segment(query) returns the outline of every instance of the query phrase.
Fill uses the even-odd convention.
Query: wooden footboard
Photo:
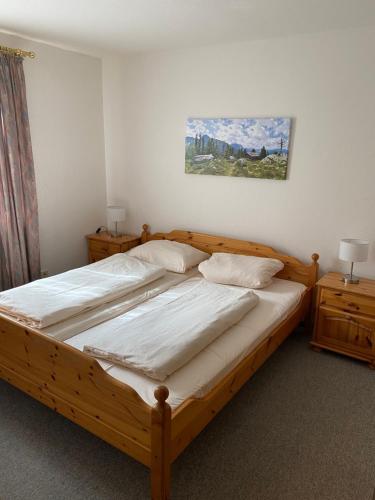
[[[161,386],[155,390],[155,407],[148,406],[132,388],[118,381],[106,373],[95,359],[66,344],[44,335],[32,329],[23,327],[17,322],[0,315],[0,377],[8,382],[135,459],[151,468],[152,496],[153,500],[164,500],[169,498],[170,472],[171,410],[166,400],[168,396],[168,388]]]
[[[172,413],[171,456],[173,461],[217,414],[263,364],[308,314],[310,306],[312,289],[306,291],[302,301],[288,317],[273,331],[247,356],[203,398],[192,398],[187,400]]]
[[[134,390],[118,382],[107,375],[96,360],[67,345],[41,334],[0,318],[0,373],[3,378],[48,406],[129,454],[146,465],[150,465],[150,409],[140,398]]]

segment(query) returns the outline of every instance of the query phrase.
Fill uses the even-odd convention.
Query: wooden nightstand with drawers
[[[359,284],[346,284],[341,281],[341,274],[330,272],[317,282],[317,289],[314,334],[311,344],[315,350],[326,349],[347,355],[368,362],[370,368],[375,369],[375,280],[360,278]]]
[[[113,236],[106,232],[102,232],[88,235],[86,237],[88,244],[89,262],[92,263],[117,253],[125,252],[138,245],[141,243],[141,238],[137,236],[131,235]]]

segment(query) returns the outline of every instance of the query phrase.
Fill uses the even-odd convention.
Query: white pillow
[[[203,261],[209,258],[209,254],[199,250],[187,244],[166,240],[151,240],[151,241],[133,248],[127,252],[128,255],[153,264],[156,264],[170,271],[178,273],[184,273],[191,268],[197,265]]]
[[[263,288],[271,284],[274,275],[283,269],[284,265],[282,262],[276,259],[225,253],[214,253],[209,260],[201,263],[198,268],[199,270],[207,280],[217,283],[240,286],[248,288]]]

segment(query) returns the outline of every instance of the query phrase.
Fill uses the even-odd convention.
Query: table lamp
[[[126,220],[126,212],[124,207],[118,206],[108,206],[107,209],[108,216],[109,222],[111,222],[115,224],[115,232],[110,234],[113,236],[118,237],[116,236],[121,236],[118,232],[118,223]]]
[[[344,274],[341,280],[348,284],[355,284],[359,283],[359,278],[353,275],[353,266],[354,262],[362,262],[367,261],[368,256],[368,252],[369,242],[364,240],[356,239],[343,239],[340,241],[339,252],[339,259],[345,261],[351,262],[351,267],[350,274]]]

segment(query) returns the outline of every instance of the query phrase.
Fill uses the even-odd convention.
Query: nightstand
[[[138,245],[141,243],[141,238],[133,235],[112,236],[106,232],[101,232],[97,234],[96,233],[85,236],[88,242],[89,263],[92,263],[105,258],[113,254],[125,252]]]
[[[314,334],[311,344],[315,350],[327,349],[335,352],[344,354],[368,362],[370,368],[375,369],[375,280],[360,278],[359,284],[346,284],[341,281],[341,274],[330,272],[317,282],[317,289]]]

